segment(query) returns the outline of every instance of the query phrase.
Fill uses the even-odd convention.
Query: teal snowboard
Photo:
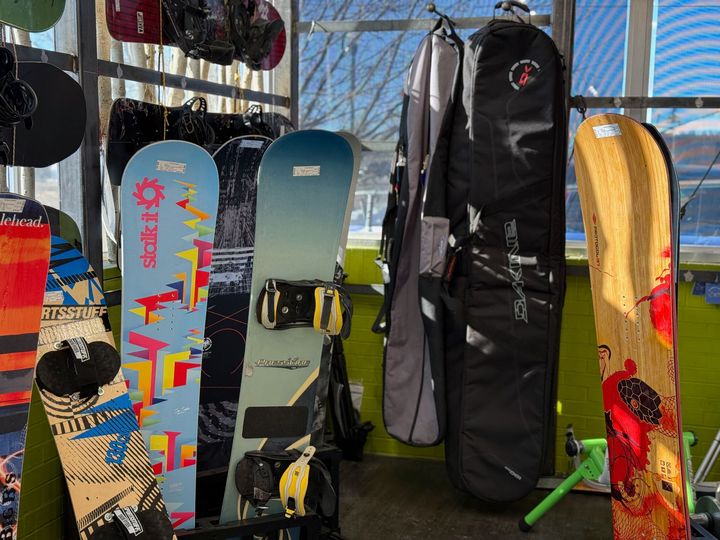
[[[267,279],[332,281],[344,228],[354,169],[353,149],[344,137],[329,132],[310,130],[287,134],[271,144],[263,157],[259,170],[254,264],[251,289],[250,306],[253,311]],[[220,522],[225,523],[238,519],[241,506],[234,481],[236,465],[248,450],[302,449],[308,444],[312,426],[324,336],[311,328],[293,328],[280,331],[266,329],[252,315],[249,320],[237,421]]]
[[[181,141],[166,141],[149,145],[135,154],[126,167],[122,183],[123,282],[122,295],[122,364],[139,423],[175,529],[194,528],[199,395],[211,257],[214,238],[219,189],[217,168],[211,156],[199,146]]]
[[[53,27],[60,20],[65,8],[65,0],[0,0],[0,23],[6,24],[30,32],[43,32]]]

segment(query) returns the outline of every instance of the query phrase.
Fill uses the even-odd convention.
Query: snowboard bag
[[[358,411],[354,407],[342,341],[339,336],[334,336],[331,353],[329,391],[330,396],[328,401],[332,420],[332,427],[333,435],[332,442],[341,450],[343,459],[354,461],[362,461],[364,453],[364,446],[370,432],[375,428],[371,421],[362,422]]]
[[[419,264],[423,249],[421,223],[426,175],[459,72],[461,43],[453,30],[438,27],[422,40],[413,59],[406,81],[399,141],[391,181],[391,192],[385,219],[381,253],[385,283],[384,324],[382,329],[385,333],[383,393],[383,418],[387,432],[399,441],[416,446],[431,446],[442,442],[445,428],[445,402],[443,354],[434,354],[425,334],[419,289]]]
[[[540,475],[553,472],[556,383],[562,305],[565,287],[565,171],[567,128],[562,58],[551,38],[543,30],[526,23],[497,18],[468,39],[463,62],[461,98],[456,101],[452,119],[445,123],[430,169],[422,227],[436,249],[426,250],[421,265],[420,290],[439,314],[432,320],[425,318],[427,334],[442,337],[446,368],[447,407],[446,466],[453,485],[487,501],[504,503],[520,499],[534,489]],[[447,254],[439,247],[447,237]]]

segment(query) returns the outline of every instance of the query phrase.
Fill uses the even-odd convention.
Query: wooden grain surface
[[[620,115],[605,114],[589,118],[578,128],[575,145],[577,179],[588,246],[588,256],[610,457],[615,538],[688,538],[680,421],[678,407],[674,312],[675,294],[671,271],[672,263],[669,173],[659,147],[641,123]]]

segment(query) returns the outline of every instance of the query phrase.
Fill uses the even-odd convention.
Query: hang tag
[[[594,126],[593,129],[596,138],[604,138],[620,136],[622,135],[620,128],[618,124],[605,124],[607,125]]]

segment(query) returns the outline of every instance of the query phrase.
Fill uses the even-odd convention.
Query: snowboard
[[[578,129],[575,141],[577,180],[588,247],[588,255],[608,443],[614,536],[618,538],[686,539],[690,536],[680,414],[676,340],[677,199],[674,175],[663,146],[645,126],[623,115],[603,114],[586,119]]]
[[[270,138],[259,136],[247,136],[233,139],[221,147],[213,156],[219,172],[220,194],[205,329],[206,347],[204,351],[200,398],[198,462],[198,472],[227,467],[229,461],[241,379],[249,308],[255,229],[255,210],[258,170],[262,156],[271,142]]]
[[[60,20],[65,8],[65,0],[4,0],[0,5],[0,23],[5,24],[30,32],[43,32],[53,27]]]
[[[326,131],[308,130],[287,134],[270,145],[262,159],[258,177],[255,247],[250,303],[253,314],[249,319],[236,426],[220,520],[222,524],[237,519],[241,506],[234,481],[236,464],[250,450],[270,451],[305,447],[309,441],[317,391],[316,386],[325,337],[311,328],[295,328],[279,331],[266,329],[259,323],[255,314],[257,300],[268,279],[302,280],[319,279],[327,283],[333,280],[353,174],[354,159],[351,147],[343,137]]]
[[[71,216],[61,210],[46,205],[45,209],[47,213],[51,232],[53,236],[58,236],[64,239],[82,254],[83,251],[82,236],[78,226]]]
[[[217,63],[228,64],[234,59],[244,61],[244,48],[253,46],[267,25],[276,21],[282,21],[276,9],[267,0],[205,0],[200,4],[204,7],[205,16],[190,19],[186,17],[172,17],[167,14],[182,12],[182,4],[190,4],[181,0],[105,0],[105,8],[108,31],[113,38],[119,41],[134,43],[159,44],[162,40],[163,45],[180,46],[171,36],[185,33],[185,26],[188,22],[200,28],[205,38],[203,42],[231,50],[231,54],[223,60],[214,59]],[[254,69],[270,70],[277,66],[284,54],[287,40],[284,24],[280,32],[275,32],[270,44],[259,65],[253,65]],[[241,13],[251,15],[250,20],[245,23],[251,24],[255,32],[245,36],[238,35],[238,25],[242,24],[245,32],[249,31],[241,21]],[[198,50],[192,54],[209,61],[214,61],[207,50]]]
[[[123,267],[122,308],[122,361],[134,407],[175,528],[194,528],[195,510],[198,410],[210,267],[218,202],[218,171],[210,155],[197,145],[178,141],[166,141],[147,146],[130,160],[123,176],[121,199]]]
[[[174,535],[132,406],[111,331],[103,292],[96,273],[78,250],[61,237],[53,236],[45,291],[35,377],[66,479],[79,534],[82,540],[119,540],[126,538],[122,523],[130,523],[125,530],[134,539],[172,539]]]
[[[166,108],[168,124],[165,133],[163,128],[165,115],[163,106],[121,97],[113,103],[109,117],[107,152],[107,167],[110,180],[113,185],[120,185],[123,172],[130,158],[138,151],[149,144],[164,140],[186,140],[202,146],[211,154],[217,151],[223,144],[236,137],[248,135],[261,135],[274,139],[294,129],[290,121],[281,114],[249,111],[244,114],[205,113],[201,116],[197,111],[192,113],[188,104],[178,107]],[[195,129],[190,133],[185,127],[189,118],[198,125],[207,126],[202,129]]]
[[[81,87],[72,77],[53,65],[42,62],[17,62],[17,78],[27,82],[37,94],[38,102],[37,109],[31,117],[31,125],[29,129],[24,123],[10,128],[0,128],[0,145],[6,145],[5,150],[0,149],[0,164],[30,167],[46,167],[61,161],[77,151],[84,138],[86,119],[86,109],[84,95]],[[62,135],[57,134],[61,127]]]
[[[3,508],[0,518],[0,538],[13,540],[17,537],[18,517],[25,443],[43,299],[50,254],[50,231],[45,210],[39,202],[4,192],[0,197],[0,257],[2,261],[0,275],[0,456],[3,465],[0,480]]]

